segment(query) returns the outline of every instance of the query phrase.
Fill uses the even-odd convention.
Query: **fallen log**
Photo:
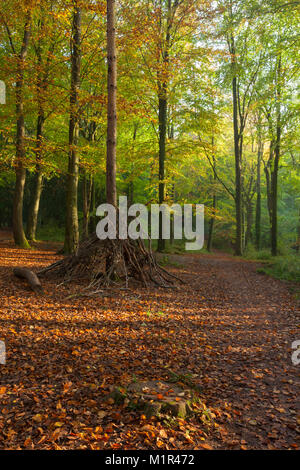
[[[27,281],[31,288],[35,293],[40,295],[44,293],[42,286],[39,279],[35,273],[27,268],[20,268],[18,267],[13,269],[13,273],[16,277],[21,278],[27,280]]]

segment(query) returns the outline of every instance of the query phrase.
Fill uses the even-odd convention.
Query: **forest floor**
[[[75,284],[57,287],[58,281],[43,279],[45,295],[38,297],[21,281],[12,276],[13,266],[25,266],[37,269],[60,258],[55,252],[59,244],[37,243],[35,250],[22,250],[14,247],[9,233],[0,231],[0,340],[5,341],[7,354],[6,365],[0,365],[0,449],[292,449],[300,449],[299,367],[291,364],[292,342],[300,339],[299,305],[290,292],[288,284],[257,273],[257,264],[220,253],[210,255],[192,254],[168,256],[173,263],[169,268],[186,282],[174,290],[134,288],[105,293],[99,298],[79,297],[68,298],[82,288]],[[198,393],[197,414],[188,418],[147,418],[136,409],[129,409],[107,397],[114,386],[126,387],[131,381],[150,380],[166,380],[171,369],[182,382],[186,378],[202,391]]]

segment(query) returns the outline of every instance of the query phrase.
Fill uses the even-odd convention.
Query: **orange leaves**
[[[32,448],[34,447],[33,443],[31,439],[31,437],[27,437],[24,442],[24,447],[28,447]]]
[[[200,443],[199,445],[202,449],[209,450],[213,450],[213,447],[210,445],[206,443]]]
[[[64,394],[68,393],[72,386],[73,385],[71,381],[67,382],[63,385],[63,394]]]
[[[265,323],[270,320],[265,296],[270,285],[261,278],[254,285],[259,295],[243,299],[244,286],[249,291],[248,283],[235,272],[237,265],[228,255],[184,255],[190,261],[180,271],[187,281],[185,287],[170,291],[138,290],[107,292],[105,298],[65,299],[83,286],[73,285],[57,290],[55,281],[47,280],[47,297],[38,299],[19,286],[5,284],[8,266],[19,263],[36,267],[58,257],[49,250],[17,250],[10,245],[6,251],[0,249],[1,266],[0,291],[8,293],[0,301],[1,339],[9,339],[9,367],[1,367],[0,402],[0,438],[6,448],[37,449],[137,449],[198,449],[233,448],[245,450],[254,446],[265,449],[278,448],[297,449],[297,431],[300,421],[296,406],[297,382],[285,357],[280,356],[288,333],[295,330],[294,319],[282,314],[284,302],[276,290],[271,290],[272,305],[280,301],[280,308],[271,310],[272,322]],[[149,418],[136,407],[128,407],[129,402],[117,403],[112,397],[106,402],[106,398],[116,386],[126,395],[130,383],[143,380],[160,382],[162,386],[144,390],[150,401],[168,400],[178,402],[184,398],[177,390],[180,381],[182,390],[189,389],[198,400],[191,405],[192,415],[182,419],[161,416]],[[170,384],[168,370],[177,373]],[[239,304],[234,305],[236,294]],[[275,345],[270,354],[270,344]]]

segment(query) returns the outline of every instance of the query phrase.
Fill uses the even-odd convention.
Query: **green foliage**
[[[300,14],[295,8],[271,9],[263,10],[261,3],[248,0],[233,2],[198,2],[193,0],[177,1],[179,10],[174,14],[167,71],[160,61],[168,17],[166,1],[157,9],[156,2],[125,0],[119,7],[117,30],[121,39],[118,57],[118,101],[117,186],[118,194],[126,194],[130,202],[148,204],[158,202],[158,78],[168,81],[168,112],[165,171],[166,203],[205,203],[205,231],[207,237],[210,218],[214,216],[213,248],[232,252],[235,235],[235,167],[232,116],[232,77],[236,75],[242,107],[246,106],[247,116],[243,130],[243,153],[242,157],[243,201],[251,198],[253,211],[251,234],[254,241],[258,131],[258,114],[260,115],[261,135],[264,145],[261,167],[261,250],[258,254],[248,245],[245,257],[265,261],[269,260],[270,224],[267,203],[267,187],[264,169],[269,157],[270,145],[276,133],[276,115],[280,104],[282,125],[278,191],[278,222],[279,254],[288,255],[289,246],[296,242],[299,219],[300,157],[299,136],[299,48],[296,40]],[[70,107],[70,41],[73,3],[42,1],[30,4],[33,11],[31,38],[24,71],[24,112],[26,135],[25,141],[27,177],[25,189],[23,218],[26,225],[36,169],[36,130],[38,105],[37,84],[39,73],[44,73],[46,89],[41,97],[45,113],[45,119],[41,164],[44,180],[38,220],[38,238],[62,242],[65,222],[66,178],[68,170],[68,131]],[[90,213],[95,215],[95,208],[105,200],[106,86],[105,8],[103,3],[95,15],[94,3],[82,2],[82,75],[79,95],[80,109],[80,129],[77,150],[80,160],[78,194],[78,210],[81,223],[83,208],[83,176],[92,177],[94,190]],[[23,1],[9,0],[0,9],[0,73],[7,86],[7,104],[0,107],[0,226],[11,227],[14,184],[16,119],[15,108],[15,58],[10,41],[19,49],[24,25]],[[173,244],[166,243],[166,254],[185,253],[184,241],[175,240]],[[280,103],[276,92],[276,64],[280,55],[282,62]],[[236,66],[233,71],[228,45],[231,33],[235,38]],[[42,63],[38,64],[37,50],[39,45]],[[212,205],[215,195],[217,207],[213,214]],[[205,10],[205,14],[196,14],[198,7]],[[90,230],[95,230],[95,217]],[[214,161],[216,176],[211,165]],[[9,38],[7,24],[11,33]]]
[[[269,249],[264,249],[257,251],[253,245],[249,243],[245,251],[244,256],[246,259],[253,260],[266,261],[271,259],[272,257]]]
[[[53,224],[49,223],[48,225],[44,225],[39,227],[37,233],[37,240],[48,241],[59,242],[63,242],[64,240],[64,236],[65,230],[63,227],[59,227],[54,224],[54,222],[51,223]]]
[[[265,267],[258,268],[257,272],[263,273],[269,275],[278,279],[295,282],[300,282],[300,256],[295,256],[289,255],[291,256],[281,256],[274,258],[272,262],[264,266]]]

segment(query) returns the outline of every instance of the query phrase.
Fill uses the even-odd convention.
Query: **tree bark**
[[[267,164],[265,164],[265,168],[264,168],[266,179],[267,204],[270,226],[271,228],[272,220],[272,202],[271,175],[271,169],[273,164],[274,152],[274,142],[275,141],[271,140],[269,146],[270,144],[269,153],[269,158]]]
[[[164,180],[165,176],[165,169],[166,147],[167,118],[167,105],[166,88],[166,84],[162,85],[161,95],[159,98],[159,204],[163,204],[165,197],[165,184]],[[165,241],[162,237],[162,214],[160,211],[159,218],[159,228],[158,251],[160,252],[164,251],[165,247]]]
[[[72,39],[71,48],[71,79],[70,102],[69,137],[69,156],[67,182],[66,207],[66,224],[64,250],[65,253],[76,253],[78,248],[79,238],[78,215],[77,199],[78,197],[78,173],[79,159],[76,147],[78,141],[79,129],[78,102],[78,98],[80,83],[81,51],[81,9],[77,1],[74,8],[73,17]]]
[[[213,238],[213,234],[215,218],[217,199],[215,189],[215,187],[213,192],[212,209],[212,215],[210,219],[209,225],[209,229],[207,245],[207,250],[210,252],[212,250]],[[215,185],[217,180],[216,171],[216,163],[215,159],[214,150],[212,155],[213,165],[213,177],[214,187]],[[214,147],[214,137],[212,137],[212,147]]]
[[[31,198],[29,209],[27,224],[27,236],[29,240],[36,240],[36,232],[40,200],[43,184],[43,175],[41,166],[42,150],[42,145],[44,120],[44,113],[42,108],[40,108],[37,123],[37,139],[36,162],[36,168],[34,180],[34,186]]]
[[[159,130],[159,200],[159,204],[163,204],[165,199],[165,170],[166,148],[167,126],[168,98],[167,99],[168,89],[168,84],[166,79],[161,80],[159,76],[158,83],[158,108]],[[168,69],[169,59],[170,36],[171,32],[172,22],[171,15],[172,17],[172,4],[171,0],[167,0],[167,23],[165,37],[161,37],[162,61],[164,72]],[[159,252],[165,251],[165,241],[162,237],[163,219],[163,215],[161,211],[159,214],[159,236],[157,248]],[[163,30],[160,34],[164,35]]]
[[[82,237],[83,239],[87,237],[88,237],[89,231],[90,208],[91,204],[92,194],[93,179],[91,175],[90,174],[88,178],[85,172],[83,182],[83,214],[82,233]]]
[[[261,250],[261,163],[263,150],[263,146],[261,132],[261,127],[260,118],[259,116],[258,125],[258,140],[257,163],[257,169],[256,192],[257,195],[256,200],[255,223],[255,245],[257,250]]]
[[[278,252],[278,225],[277,216],[278,194],[278,173],[280,156],[281,146],[281,131],[282,133],[281,124],[281,57],[279,54],[276,77],[277,82],[276,91],[276,138],[274,156],[274,167],[271,176],[271,188],[272,206],[271,229],[271,252],[273,256],[276,256]]]
[[[16,150],[15,169],[16,179],[13,204],[13,234],[15,243],[20,246],[25,247],[29,247],[29,245],[24,232],[23,223],[23,204],[24,190],[26,178],[26,169],[24,165],[25,155],[25,145],[24,141],[25,137],[25,130],[23,90],[24,86],[24,65],[27,54],[31,32],[31,14],[27,13],[26,21],[24,27],[24,32],[22,44],[20,52],[17,57],[17,68],[16,91],[16,114],[17,120],[16,143]]]
[[[108,66],[107,77],[107,89],[108,93],[107,106],[107,147],[106,170],[106,202],[115,206],[117,206],[116,173],[116,153],[117,131],[117,69],[116,46],[116,37],[115,0],[107,0],[107,62]]]
[[[232,81],[233,112],[234,147],[235,159],[235,199],[236,221],[236,230],[235,253],[237,256],[241,256],[243,251],[242,246],[243,240],[242,231],[243,233],[242,200],[242,185],[241,162],[241,149],[242,143],[240,138],[238,120],[238,95],[237,88],[236,65],[236,55],[234,37],[231,35],[231,55]]]
[[[245,243],[245,247],[247,247],[248,243],[251,242],[252,238],[252,234],[253,214],[253,205],[252,200],[250,200],[247,202],[246,209],[246,226]]]
[[[297,231],[297,235],[296,250],[298,254],[300,251],[300,207],[299,210],[299,215]]]
[[[37,47],[35,48],[36,52],[38,65],[36,90],[37,94],[37,98],[38,112],[36,130],[36,166],[34,178],[34,186],[31,197],[27,222],[27,236],[29,240],[36,240],[36,232],[40,200],[43,184],[43,176],[41,163],[43,151],[43,135],[45,119],[44,104],[45,94],[47,87],[47,79],[49,68],[45,67],[43,70],[42,47],[42,41],[44,30],[44,21],[40,21],[40,34]],[[47,61],[47,65],[49,65],[49,61]]]

